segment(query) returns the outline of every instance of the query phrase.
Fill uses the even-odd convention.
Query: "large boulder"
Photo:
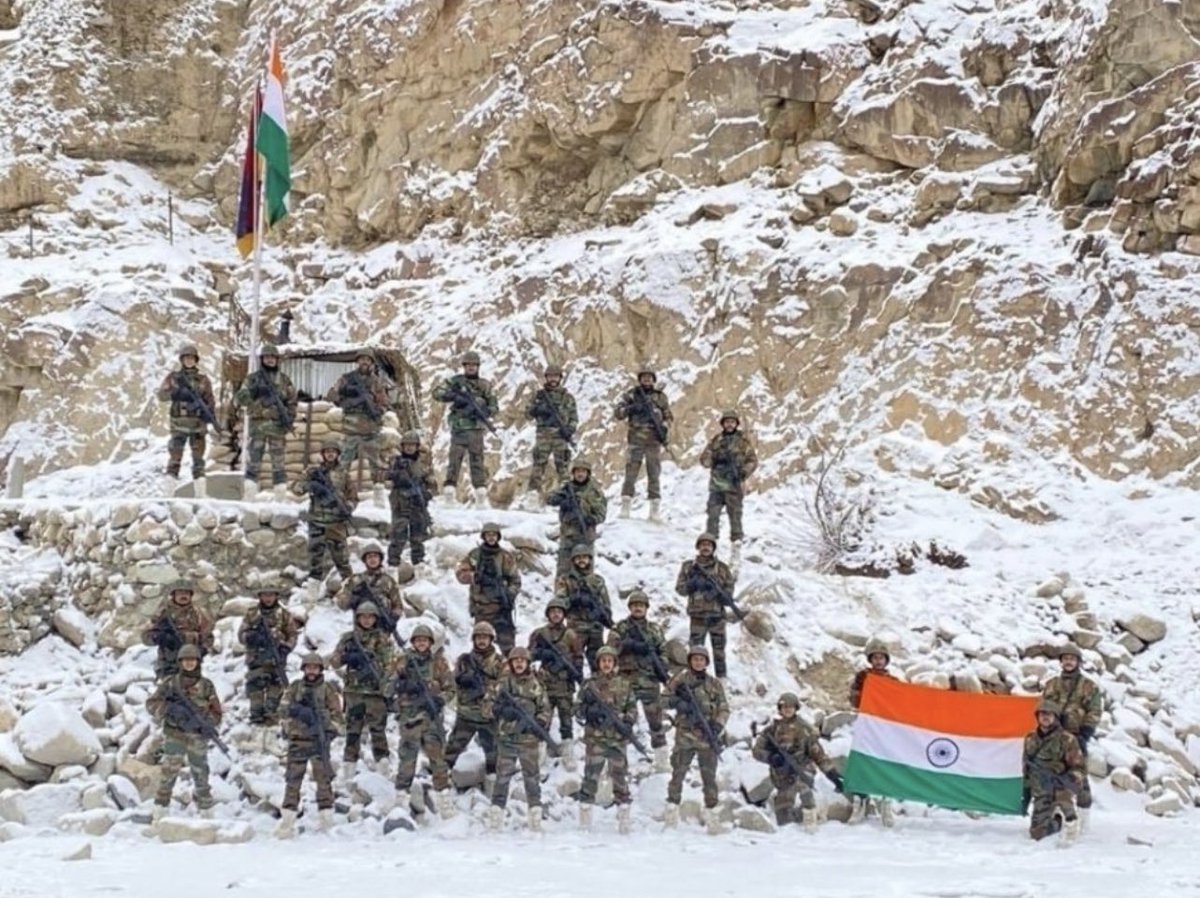
[[[0,819],[31,826],[55,826],[62,816],[82,811],[81,795],[84,787],[77,783],[64,783],[58,784],[44,783],[25,790],[13,790],[0,794]]]
[[[1144,613],[1135,613],[1118,619],[1117,623],[1124,630],[1143,642],[1149,644],[1160,641],[1165,637],[1167,629],[1165,622],[1159,619]]]
[[[24,757],[37,763],[54,767],[74,764],[91,765],[101,753],[100,740],[78,711],[59,703],[47,701],[35,706],[20,718],[14,732],[15,742]]]

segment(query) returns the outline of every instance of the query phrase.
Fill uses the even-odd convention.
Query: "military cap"
[[[1043,697],[1038,704],[1035,713],[1047,713],[1055,715],[1056,717],[1062,714],[1062,706],[1056,702]]]
[[[177,579],[171,583],[169,593],[182,592],[195,593],[194,585],[189,580],[183,579]]]
[[[357,606],[355,610],[355,616],[371,615],[378,616],[379,612],[379,608],[374,602],[366,601]]]
[[[328,450],[332,450],[336,451],[340,454],[342,450],[340,443],[335,440],[324,440],[320,445],[320,451],[323,452]]]
[[[178,660],[194,659],[199,661],[203,657],[199,647],[193,644],[188,644],[180,648],[177,655]]]
[[[355,356],[355,361],[365,358],[373,362],[375,361],[375,356],[370,350],[362,349],[357,352]]]
[[[460,359],[460,363],[464,366],[469,365],[480,365],[481,361],[478,353],[472,350],[463,353]]]
[[[800,707],[800,702],[799,698],[795,693],[789,692],[785,692],[779,696],[777,704],[782,705],[786,704],[798,708]]]
[[[592,546],[585,544],[577,544],[571,551],[571,555],[572,559],[579,557],[583,557],[594,558],[594,550]]]
[[[723,422],[726,420],[731,419],[740,424],[740,417],[737,411],[732,409],[727,409],[721,413],[719,421]]]
[[[649,608],[650,602],[648,595],[641,589],[635,589],[631,591],[626,600],[627,606],[631,606],[636,603],[641,603]]]
[[[419,445],[421,441],[421,437],[419,431],[411,430],[403,433],[400,440],[401,444],[415,444]]]
[[[497,534],[502,534],[502,528],[500,524],[494,521],[490,521],[483,524],[480,531],[481,536],[489,532],[493,532]]]
[[[561,377],[563,374],[563,369],[561,365],[555,364],[548,364],[544,370],[544,377],[557,376]]]
[[[604,645],[596,653],[597,660],[602,657],[610,657],[615,660],[618,659],[619,655],[618,651],[612,646]]]
[[[717,537],[711,533],[707,532],[703,532],[697,537],[695,543],[695,547],[698,548],[702,542],[707,541],[711,543],[715,549],[718,543]]]
[[[323,659],[318,653],[312,652],[308,652],[301,657],[301,667],[315,665],[324,668],[325,664]]]
[[[200,355],[197,347],[193,344],[185,344],[180,349],[177,356],[181,359],[186,356],[192,356],[199,359]]]
[[[261,584],[257,589],[255,595],[260,596],[267,594],[283,595],[285,591],[281,584],[275,581],[268,581]]]
[[[883,654],[890,662],[890,653],[885,645],[881,640],[875,639],[869,640],[864,648],[864,655],[869,659],[872,654]]]
[[[585,456],[580,455],[573,460],[570,467],[572,472],[577,469],[583,469],[591,473],[593,469],[590,459]]]
[[[1080,648],[1073,643],[1068,643],[1059,649],[1057,654],[1060,659],[1064,656],[1069,655],[1074,655],[1077,659],[1082,660],[1082,652]]]
[[[258,353],[260,357],[274,356],[279,357],[279,351],[276,345],[272,343],[263,343],[260,348]]]
[[[642,374],[647,374],[656,379],[656,369],[648,363],[644,363],[637,369],[637,376],[640,378]]]

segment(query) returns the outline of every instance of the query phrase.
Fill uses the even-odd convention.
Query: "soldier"
[[[342,776],[347,781],[353,778],[360,753],[360,742],[364,728],[369,731],[375,771],[386,778],[390,772],[390,756],[386,733],[388,705],[391,686],[390,673],[393,667],[393,639],[377,627],[378,607],[372,602],[364,602],[356,608],[353,629],[341,637],[331,659],[331,665],[341,671],[345,689],[346,713],[346,735],[343,755]]]
[[[1090,741],[1095,735],[1103,709],[1102,691],[1095,681],[1084,676],[1081,671],[1082,655],[1080,648],[1073,644],[1068,644],[1059,651],[1061,673],[1047,682],[1043,692],[1046,699],[1062,707],[1061,722],[1064,730],[1074,735],[1081,751],[1086,759]],[[1089,779],[1085,773],[1076,800],[1081,830],[1086,829],[1092,801]]]
[[[383,567],[384,554],[382,546],[375,542],[369,542],[359,554],[366,570],[354,574],[344,582],[335,599],[336,606],[344,610],[355,610],[365,602],[373,602],[379,610],[379,625],[391,639],[396,624],[404,615],[405,611],[399,584]],[[386,622],[392,623],[390,629]]]
[[[508,653],[508,672],[501,676],[489,704],[489,714],[497,723],[497,755],[496,778],[492,793],[492,806],[487,821],[488,829],[497,830],[501,827],[508,798],[510,782],[519,764],[522,772],[528,809],[528,826],[535,832],[540,831],[542,820],[539,757],[539,736],[533,732],[524,718],[530,718],[544,731],[550,721],[551,707],[541,683],[531,674],[529,650],[519,646]]]
[[[555,585],[555,596],[567,602],[567,614],[568,624],[580,640],[587,659],[589,672],[596,673],[596,653],[604,643],[604,629],[613,627],[613,621],[608,591],[604,579],[592,570],[594,550],[588,544],[578,544],[571,550],[571,567],[557,577]]]
[[[433,653],[434,638],[432,629],[424,624],[417,624],[410,637],[410,649],[400,655],[395,678],[399,740],[397,776],[395,781],[397,805],[406,809],[420,751],[425,751],[431,771],[433,785],[437,795],[438,812],[444,819],[453,816],[455,808],[450,787],[450,769],[445,758],[445,732],[442,712],[446,702],[454,693],[454,680],[449,666],[441,649]]]
[[[655,770],[664,773],[668,764],[663,716],[662,685],[669,679],[664,652],[665,640],[660,628],[646,618],[650,600],[644,591],[636,589],[629,594],[627,601],[629,616],[615,625],[608,634],[608,645],[617,650],[619,670],[629,681],[635,700],[641,703],[651,735],[651,744],[655,754]]]
[[[533,659],[539,663],[538,677],[544,688],[551,708],[551,717],[556,710],[559,718],[560,744],[559,756],[562,760],[564,769],[570,771],[575,769],[572,739],[573,735],[574,693],[576,684],[582,681],[583,652],[581,643],[576,634],[565,623],[567,604],[559,598],[552,598],[546,606],[545,613],[548,623],[534,630],[529,637],[528,647]]]
[[[1079,791],[1086,779],[1085,758],[1075,737],[1061,726],[1060,717],[1064,712],[1064,707],[1044,697],[1036,708],[1036,729],[1025,737],[1024,749],[1022,809],[1027,813],[1031,802],[1033,806],[1030,822],[1030,836],[1037,841],[1061,830],[1063,845],[1073,844],[1080,834],[1081,826],[1072,796]]]
[[[533,464],[528,487],[528,493],[535,497],[540,493],[545,470],[549,460],[553,457],[558,480],[565,480],[568,475],[567,466],[578,422],[578,416],[575,398],[562,386],[563,370],[560,365],[547,365],[544,371],[544,386],[537,391],[526,409],[526,416],[536,421],[536,432],[533,453]]]
[[[687,611],[690,622],[689,641],[691,645],[704,645],[707,637],[711,639],[716,677],[724,679],[727,674],[725,650],[726,646],[726,606],[721,600],[722,593],[731,600],[735,582],[734,575],[728,566],[715,558],[716,537],[709,533],[703,533],[696,540],[697,558],[682,563],[677,577],[676,592],[688,598]]]
[[[294,426],[297,407],[297,391],[288,376],[279,369],[279,351],[273,344],[264,343],[259,352],[261,366],[247,377],[235,394],[234,403],[245,408],[250,423],[248,452],[245,473],[244,499],[250,502],[256,495],[257,482],[265,448],[270,450],[275,499],[283,501],[287,493],[285,464],[286,438]]]
[[[722,734],[729,715],[729,707],[721,681],[705,673],[709,663],[709,652],[704,646],[691,646],[688,651],[688,670],[680,672],[665,687],[665,697],[670,707],[676,711],[675,725],[676,737],[671,759],[672,773],[668,786],[666,811],[664,821],[669,828],[678,824],[683,781],[695,758],[698,762],[703,786],[704,810],[703,820],[710,835],[720,834],[723,830],[715,810],[718,800],[716,772]]]
[[[756,469],[758,462],[755,450],[749,439],[739,430],[740,418],[736,410],[727,410],[722,413],[720,421],[721,432],[712,438],[700,456],[700,465],[711,470],[707,506],[707,519],[706,530],[716,536],[720,535],[720,514],[723,507],[727,511],[730,523],[731,559],[734,566],[738,566],[744,534],[742,523],[743,503],[746,482]]]
[[[386,382],[376,373],[374,356],[370,351],[362,350],[355,357],[355,369],[342,375],[329,390],[325,398],[343,410],[343,432],[347,435],[342,459],[348,470],[360,455],[369,463],[369,478],[374,487],[374,504],[383,507],[385,499],[384,489],[381,482],[384,476],[380,459],[382,444],[383,416],[389,410],[390,404]]]
[[[202,653],[198,646],[189,643],[181,648],[178,655],[179,669],[160,680],[155,692],[147,701],[147,709],[163,728],[163,740],[161,760],[161,779],[155,798],[152,823],[159,823],[169,807],[175,782],[186,760],[192,776],[196,803],[203,817],[210,817],[214,801],[209,783],[208,742],[215,735],[222,718],[221,706],[212,682],[201,674]]]
[[[515,628],[513,616],[522,581],[514,555],[500,547],[501,529],[498,523],[488,522],[481,529],[481,544],[460,561],[456,571],[457,582],[469,586],[469,613],[476,623],[487,622],[494,626],[500,650],[507,652],[515,645]]]
[[[560,529],[556,576],[562,576],[570,567],[572,550],[577,544],[591,545],[595,543],[597,526],[605,521],[607,514],[607,499],[592,479],[592,467],[590,461],[581,456],[575,459],[571,466],[571,477],[548,497],[547,504],[558,508]]]
[[[806,832],[815,834],[818,824],[818,815],[812,787],[813,783],[812,765],[818,767],[832,783],[837,792],[843,792],[842,777],[821,747],[818,733],[798,716],[800,700],[793,692],[780,695],[777,705],[779,717],[758,733],[753,748],[753,758],[770,766],[770,780],[775,789],[774,804],[777,825],[782,826],[788,823],[802,822]],[[798,822],[795,808],[797,793],[800,798],[801,816]]]
[[[598,673],[594,673],[581,687],[575,710],[576,718],[584,725],[585,763],[584,779],[578,796],[580,802],[579,823],[582,829],[589,829],[600,775],[607,764],[617,810],[618,831],[624,835],[630,831],[630,805],[631,799],[627,753],[627,738],[619,731],[616,720],[620,721],[631,731],[637,716],[637,701],[629,681],[617,674],[618,652],[610,646],[603,646],[597,653]]]
[[[179,353],[180,369],[167,375],[156,393],[159,402],[169,402],[169,422],[170,436],[168,446],[169,458],[166,474],[169,484],[179,477],[184,449],[190,442],[191,447],[194,496],[201,499],[206,495],[205,474],[206,437],[208,424],[217,427],[214,398],[210,379],[198,369],[199,353],[194,345],[189,344],[182,347]]]
[[[401,436],[400,451],[392,460],[387,476],[390,487],[391,524],[387,558],[389,566],[400,566],[403,549],[409,544],[411,563],[424,574],[429,573],[424,566],[425,544],[431,525],[429,502],[436,487],[431,455],[428,450],[421,447],[420,434],[410,430]]]
[[[320,583],[328,571],[325,561],[326,551],[342,579],[349,579],[352,575],[347,546],[352,511],[358,500],[356,489],[345,468],[340,465],[341,450],[336,442],[326,441],[321,444],[321,464],[309,469],[305,476],[293,486],[293,492],[299,495],[309,494],[308,541],[310,596],[315,600]]]
[[[301,788],[306,771],[310,764],[317,789],[317,801],[321,829],[327,830],[331,826],[334,801],[332,765],[329,746],[343,724],[343,708],[341,694],[336,684],[324,680],[324,663],[319,654],[309,653],[302,658],[302,678],[291,683],[285,693],[282,704],[286,710],[285,733],[288,740],[282,819],[276,831],[277,838],[290,838],[294,833]]]
[[[477,736],[485,757],[485,773],[491,779],[496,771],[495,724],[485,711],[485,701],[493,690],[503,671],[504,658],[494,645],[496,633],[491,623],[482,622],[475,625],[471,632],[472,650],[459,656],[454,667],[454,680],[457,692],[456,719],[446,745],[446,763],[451,770],[473,737]]]
[[[476,505],[482,508],[488,507],[487,485],[488,475],[484,462],[484,428],[495,430],[490,420],[498,413],[498,405],[491,383],[479,377],[480,358],[477,352],[471,351],[464,354],[461,359],[463,373],[449,378],[441,383],[433,392],[433,399],[450,404],[449,423],[451,431],[451,445],[443,491],[448,501],[454,498],[464,453],[469,456],[470,477]]]
[[[193,603],[194,588],[187,580],[178,580],[171,585],[168,597],[154,614],[141,636],[144,645],[156,645],[158,649],[155,665],[156,676],[162,678],[176,674],[179,669],[177,658],[179,650],[185,645],[196,645],[200,650],[202,656],[213,651],[213,622],[209,616]]]
[[[261,728],[261,750],[278,753],[280,746],[276,740],[282,695],[287,686],[287,657],[294,648],[298,639],[299,627],[292,615],[278,604],[282,592],[278,585],[271,583],[260,587],[257,593],[258,604],[246,611],[238,631],[238,641],[247,648],[245,689],[250,705],[249,723]]]
[[[637,373],[638,385],[623,395],[615,410],[616,420],[627,420],[627,460],[623,485],[620,518],[628,518],[638,476],[644,458],[648,482],[649,519],[654,522],[661,522],[659,506],[660,500],[661,451],[667,445],[668,427],[673,418],[666,395],[656,384],[657,376],[651,367],[643,365]]]
[[[856,673],[850,688],[850,704],[856,710],[860,707],[863,690],[869,677],[880,676],[895,679],[887,669],[890,662],[890,654],[886,646],[880,639],[870,639],[863,650],[868,662],[868,667]],[[856,826],[864,821],[870,809],[871,800],[869,796],[855,793],[851,795],[851,813],[847,823]],[[890,798],[878,797],[874,801],[880,816],[880,822],[886,828],[894,825],[894,812]]]

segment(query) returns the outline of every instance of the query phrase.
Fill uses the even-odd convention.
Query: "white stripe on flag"
[[[1008,778],[1021,776],[1023,740],[968,737],[927,730],[860,713],[852,729],[852,751],[932,772],[942,772],[971,777]]]

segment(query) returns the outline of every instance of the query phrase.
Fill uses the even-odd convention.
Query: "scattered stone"
[[[51,766],[77,764],[90,765],[96,760],[102,749],[95,732],[77,711],[57,702],[45,701],[31,709],[19,721],[13,734],[17,745],[25,759]]]
[[[1117,643],[1128,651],[1132,655],[1136,655],[1146,650],[1147,644],[1132,633],[1126,632],[1117,639]]]
[[[1197,768],[1184,745],[1167,727],[1160,723],[1156,722],[1151,727],[1148,734],[1148,741],[1149,747],[1170,757],[1183,770],[1193,776],[1197,773]]]
[[[83,646],[90,624],[86,615],[76,609],[68,607],[56,609],[52,616],[52,628],[66,640],[77,648]]]
[[[857,232],[859,225],[857,218],[853,213],[843,209],[838,209],[831,213],[828,219],[829,231],[835,235],[844,237],[851,236]]]
[[[1184,803],[1176,792],[1168,790],[1158,797],[1147,802],[1144,809],[1149,813],[1155,816],[1167,816],[1181,811]]]
[[[189,841],[201,845],[215,844],[217,840],[217,835],[220,825],[215,821],[199,820],[177,817],[165,817],[155,826],[153,834],[165,843],[173,843]]]
[[[66,832],[79,833],[97,837],[106,835],[115,823],[117,819],[117,813],[110,809],[94,809],[65,815],[58,820],[58,828]]]
[[[1061,594],[1065,586],[1064,582],[1056,576],[1052,576],[1038,585],[1035,590],[1035,595],[1040,598],[1050,598],[1058,596]]]
[[[102,727],[107,720],[108,710],[108,696],[101,690],[95,690],[85,698],[81,711],[83,719],[94,728]]]
[[[192,547],[198,545],[203,542],[208,538],[209,532],[194,520],[190,520],[179,535],[179,542],[181,546]]]
[[[165,585],[179,579],[180,575],[174,565],[166,563],[151,561],[138,561],[127,571],[127,579],[137,583],[145,583],[161,585]]]
[[[14,777],[26,783],[42,783],[48,781],[53,773],[53,767],[35,763],[24,757],[20,750],[12,733],[0,734],[0,769],[5,770]]]
[[[1130,845],[1146,847],[1153,847],[1154,843],[1152,840],[1132,835],[1126,835],[1126,843]]]
[[[1115,789],[1137,793],[1141,793],[1145,791],[1145,785],[1129,768],[1123,767],[1119,767],[1113,769],[1110,775],[1110,782]]]
[[[734,823],[738,828],[763,833],[773,833],[777,829],[773,820],[764,809],[754,807],[742,807],[734,811]]]
[[[69,853],[63,857],[63,861],[71,861],[90,860],[92,857],[92,847],[90,842],[86,842],[74,851]]]
[[[828,820],[844,823],[848,822],[852,809],[849,801],[842,796],[838,796],[829,800],[825,810],[825,815]]]
[[[484,782],[485,774],[484,762],[482,757],[466,756],[460,758],[456,766],[451,773],[453,785],[460,791],[481,786]]]
[[[1072,632],[1071,637],[1073,642],[1084,649],[1095,649],[1103,639],[1103,634],[1089,630],[1080,629]]]
[[[821,732],[823,736],[827,738],[831,736],[839,730],[853,723],[856,718],[856,713],[852,711],[841,710],[828,713],[825,717],[821,724]]]
[[[12,703],[6,696],[0,695],[0,734],[8,733],[13,730],[20,716]]]
[[[742,621],[742,627],[743,631],[764,642],[769,642],[774,639],[776,632],[775,625],[769,616],[758,610],[750,610]]]
[[[384,835],[387,835],[398,830],[410,832],[415,831],[416,827],[411,817],[410,813],[407,809],[395,808],[384,821],[383,830]]]
[[[81,798],[82,788],[77,783],[61,784],[44,783],[23,791],[12,791],[0,794],[0,819],[31,826],[54,826],[65,814],[76,813],[82,811]]]
[[[257,604],[257,599],[250,597],[234,597],[226,601],[221,607],[218,613],[218,618],[241,617],[248,611]]]
[[[1124,618],[1118,618],[1117,625],[1143,642],[1151,644],[1160,641],[1165,637],[1167,629],[1164,621],[1142,613],[1138,613]]]

